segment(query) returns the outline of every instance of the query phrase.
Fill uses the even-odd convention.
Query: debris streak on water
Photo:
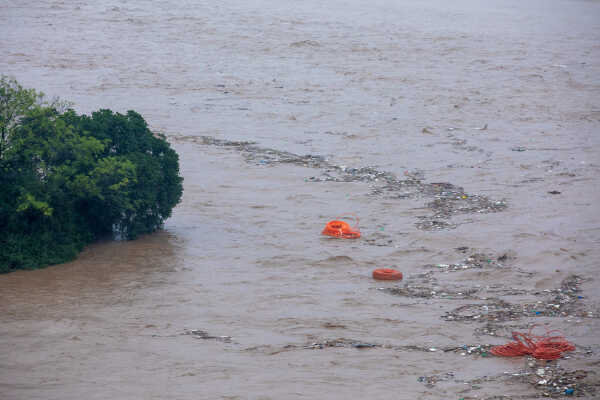
[[[597,290],[600,256],[600,2],[579,0],[481,1],[236,0],[184,2],[136,0],[6,0],[0,3],[0,73],[15,76],[22,84],[74,102],[79,113],[105,108],[140,111],[154,130],[164,133],[179,153],[186,193],[162,231],[131,242],[102,242],[89,246],[76,261],[38,271],[24,271],[0,276],[0,399],[279,399],[324,398],[497,399],[600,395],[600,297]],[[538,334],[555,328],[578,348],[566,358],[548,364],[525,358],[507,359],[490,356],[490,346],[508,342],[512,331],[527,332],[534,323]],[[327,221],[349,213],[360,217],[361,240],[337,240],[319,235]],[[371,277],[372,269],[392,266],[405,274],[402,282],[376,282]]]

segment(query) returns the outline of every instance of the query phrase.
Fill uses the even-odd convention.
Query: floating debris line
[[[492,355],[488,351],[494,346],[490,344],[478,344],[472,345],[468,344],[460,345],[436,347],[427,346],[409,345],[396,346],[385,344],[372,343],[359,340],[344,338],[330,339],[312,340],[305,344],[289,344],[281,346],[262,345],[244,349],[247,351],[257,351],[271,355],[275,355],[283,352],[305,350],[322,350],[332,348],[374,349],[383,349],[395,351],[421,352],[432,353],[436,352],[447,353],[456,353],[465,356],[487,357]]]
[[[515,320],[527,317],[566,317],[589,318],[600,318],[599,311],[590,309],[581,301],[579,285],[583,280],[577,275],[571,275],[563,280],[559,288],[533,292],[532,294],[544,296],[544,300],[531,303],[514,304],[498,298],[488,298],[486,303],[466,304],[444,314],[442,318],[447,321],[478,322],[493,322]]]
[[[596,371],[579,369],[570,371],[565,369],[557,362],[541,362],[529,357],[525,368],[515,372],[507,372],[497,375],[485,375],[470,380],[458,379],[452,371],[431,375],[418,376],[416,380],[431,388],[438,383],[447,381],[467,385],[463,393],[483,389],[480,385],[486,382],[527,383],[542,397],[554,398],[572,395],[576,397],[596,396],[600,387],[600,382]],[[411,345],[397,346],[385,345],[344,338],[315,340],[305,344],[290,344],[283,346],[262,345],[244,349],[244,351],[257,352],[267,355],[272,356],[291,351],[324,350],[335,348],[355,349],[359,351],[365,351],[369,349],[384,349],[392,351],[422,352],[440,354],[454,354],[475,359],[495,357],[491,352],[493,345],[487,344],[468,344],[455,346],[433,347]],[[532,398],[530,394],[522,396],[504,396],[482,397],[490,400],[522,398],[527,399]],[[468,398],[483,398],[476,396]]]
[[[321,170],[321,176],[312,176],[305,178],[305,182],[359,182],[371,184],[371,196],[383,196],[389,199],[399,199],[429,197],[434,199],[425,205],[433,214],[420,216],[414,226],[422,230],[436,230],[453,229],[458,225],[446,221],[453,216],[461,214],[486,213],[499,212],[507,209],[506,200],[491,200],[487,196],[467,194],[462,187],[445,182],[431,183],[423,183],[424,175],[422,171],[412,172],[407,171],[403,180],[391,172],[379,170],[375,167],[369,166],[358,168],[350,168],[343,165],[336,165],[328,161],[324,156],[308,154],[300,155],[289,152],[259,146],[254,142],[218,139],[210,136],[171,136],[172,141],[186,141],[209,146],[228,147],[240,152],[247,162],[257,165],[270,166],[278,164],[291,164]]]
[[[214,336],[209,334],[206,331],[198,329],[193,330],[189,330],[185,329],[183,333],[183,335],[189,335],[193,337],[198,339],[209,340],[213,340],[222,342],[227,343],[232,343],[232,337],[230,336]]]
[[[562,398],[566,396],[593,398],[597,395],[600,388],[600,382],[596,371],[588,371],[580,369],[571,371],[567,370],[557,363],[546,363],[540,364],[533,362],[529,362],[526,368],[516,373],[508,374],[509,380],[517,381],[527,383],[532,386],[546,398]]]
[[[408,285],[388,288],[381,288],[378,289],[391,295],[414,298],[437,299],[453,299],[457,300],[464,299],[479,299],[474,295],[479,292],[482,288],[458,289],[451,289],[446,287],[442,288],[436,286],[432,287],[428,286],[407,284]]]
[[[452,272],[461,271],[469,269],[496,268],[500,268],[504,267],[504,263],[508,258],[507,254],[497,257],[497,258],[490,254],[480,253],[474,253],[466,258],[463,262],[459,263],[445,264],[427,264],[422,267],[425,268],[429,268],[445,272]]]

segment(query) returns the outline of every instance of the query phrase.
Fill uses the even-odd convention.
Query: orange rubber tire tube
[[[387,268],[384,268],[380,269],[375,269],[372,274],[374,279],[379,280],[400,280],[404,277],[403,276],[402,272],[393,269]]]

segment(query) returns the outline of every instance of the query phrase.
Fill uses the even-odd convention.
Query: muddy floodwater
[[[0,399],[35,399],[471,399],[600,398],[600,2],[579,0],[483,1],[338,0],[302,1],[250,0],[195,1],[105,0],[92,1],[5,0],[0,2],[0,73],[16,77],[21,84],[73,102],[78,112],[87,113],[103,108],[140,111],[153,130],[164,133],[179,153],[185,193],[163,230],[135,241],[104,241],[88,246],[74,262],[33,271],[0,275]],[[552,363],[526,357],[506,358],[490,355],[490,346],[508,343],[512,331],[526,332],[535,324],[538,335],[556,329],[577,347]],[[350,213],[360,220],[361,239],[335,239],[320,235],[327,221]],[[404,273],[403,281],[374,281],[372,270],[390,266]]]

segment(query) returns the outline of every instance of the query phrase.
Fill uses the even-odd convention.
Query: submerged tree
[[[25,89],[14,79],[9,78],[1,75],[0,80],[0,159],[2,159],[4,151],[8,147],[10,140],[10,134],[21,117],[37,105],[39,100],[43,99],[43,94],[37,92],[33,89]]]
[[[125,115],[106,110],[97,111],[90,116],[78,115],[73,109],[61,113],[55,105],[36,102],[41,96],[34,91],[23,89],[14,82],[3,78],[2,85],[11,88],[0,93],[25,98],[15,112],[7,112],[12,119],[5,119],[6,134],[0,161],[0,273],[22,268],[34,268],[66,261],[74,258],[84,245],[103,235],[116,231],[129,239],[158,230],[182,196],[182,179],[179,175],[178,155],[161,136],[154,135],[138,112],[130,111]],[[6,99],[0,99],[0,104],[15,104]]]
[[[15,79],[0,75],[0,159],[2,158],[5,151],[9,146],[12,132],[21,119],[29,112],[39,107],[49,107],[61,111],[63,111],[73,105],[70,102],[62,101],[58,98],[48,101],[45,97],[44,93],[38,92],[34,89],[24,89]]]

